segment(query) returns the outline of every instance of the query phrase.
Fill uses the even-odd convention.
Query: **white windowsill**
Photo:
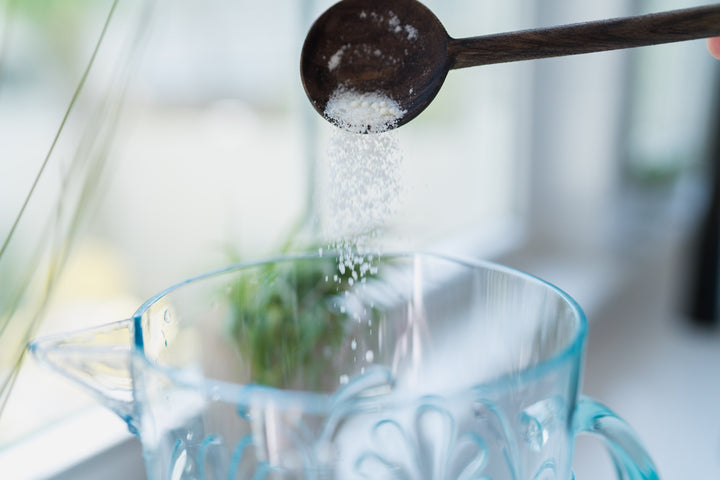
[[[145,478],[141,476],[133,476],[134,472],[144,472],[138,448],[132,448],[131,444],[137,442],[129,432],[124,422],[113,413],[98,405],[93,405],[80,412],[49,426],[41,432],[0,451],[0,463],[3,473],[14,480],[49,479],[61,480],[73,478],[73,480],[108,479],[120,478],[130,480]],[[73,470],[112,450],[138,456],[135,460],[128,458],[122,471],[114,471],[101,466],[101,471],[82,477],[67,475]]]

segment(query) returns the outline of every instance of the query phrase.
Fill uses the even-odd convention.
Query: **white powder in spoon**
[[[360,281],[368,272],[373,273],[372,261],[379,253],[378,239],[387,220],[395,213],[401,190],[399,175],[402,157],[396,134],[388,131],[404,113],[398,103],[378,92],[362,93],[349,89],[341,88],[333,94],[324,113],[339,126],[331,136],[328,152],[329,166],[328,216],[325,233],[330,240],[330,246],[340,252],[339,269],[342,276],[349,272],[348,282]]]
[[[398,102],[379,92],[360,92],[340,86],[331,96],[326,106],[325,116],[341,128],[356,133],[380,133],[388,130],[395,126],[397,121],[407,112],[401,108]]]

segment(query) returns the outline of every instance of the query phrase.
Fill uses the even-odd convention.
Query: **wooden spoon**
[[[396,101],[405,112],[390,129],[405,124],[422,112],[438,93],[449,70],[490,64],[612,50],[710,37],[720,35],[720,4],[639,16],[461,39],[451,38],[441,23],[429,9],[416,0],[343,0],[331,7],[316,20],[306,37],[301,56],[301,76],[306,93],[316,110],[325,117],[326,104],[339,87],[360,92],[377,92]]]

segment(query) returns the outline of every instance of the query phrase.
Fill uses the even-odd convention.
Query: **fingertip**
[[[710,53],[714,58],[720,59],[720,37],[715,37],[707,39],[707,46]]]

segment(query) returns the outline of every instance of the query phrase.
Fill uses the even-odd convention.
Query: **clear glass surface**
[[[570,479],[573,435],[588,430],[608,439],[613,457],[629,478],[656,478],[652,464],[625,424],[593,401],[578,398],[586,323],[581,309],[562,291],[534,277],[499,266],[425,254],[382,255],[352,268],[340,266],[335,255],[328,253],[283,258],[256,264],[231,266],[175,285],[145,303],[131,319],[83,332],[38,340],[30,347],[39,360],[84,385],[124,418],[141,439],[150,479]]]

